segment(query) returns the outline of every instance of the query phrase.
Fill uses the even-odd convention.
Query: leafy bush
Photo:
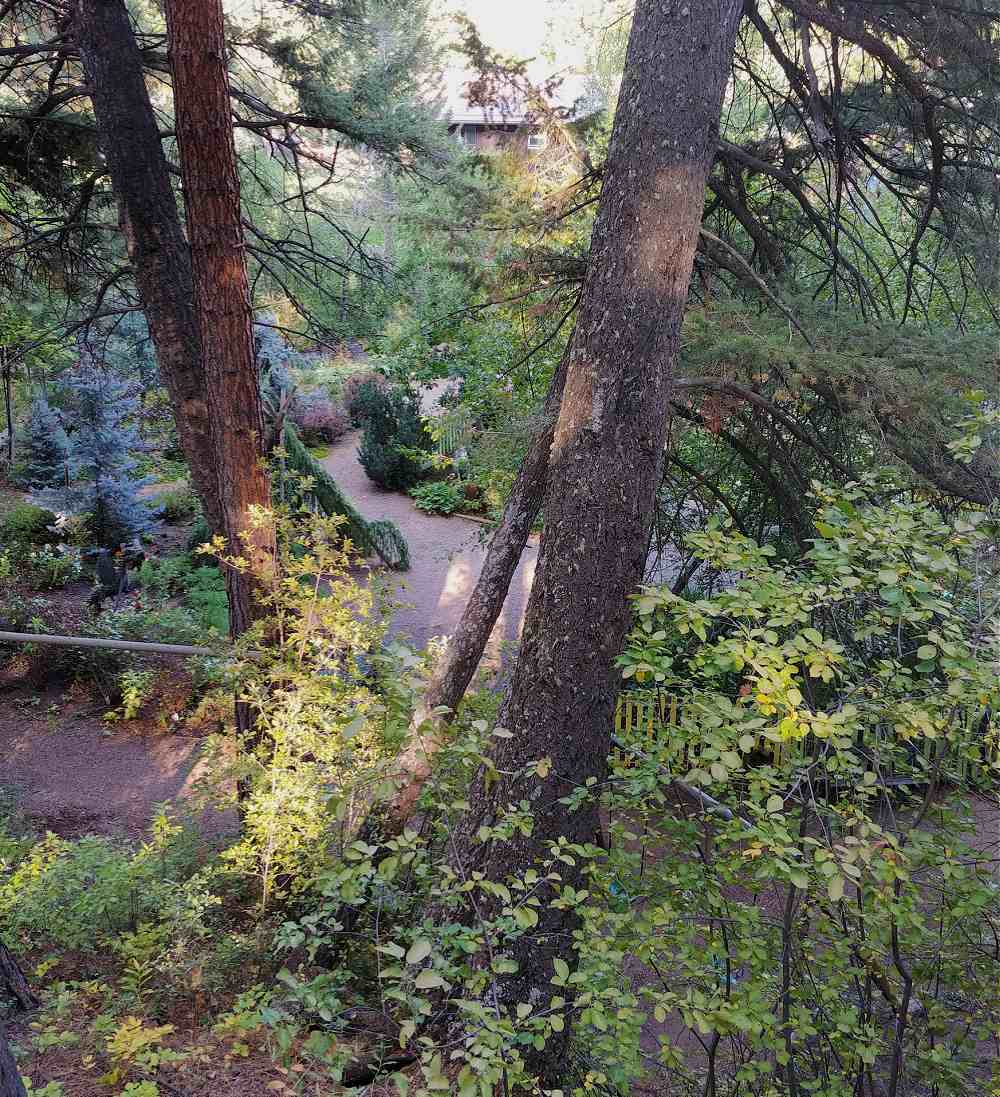
[[[448,481],[437,481],[418,485],[410,489],[409,493],[418,509],[431,513],[450,515],[467,503],[466,494],[460,486]]]
[[[64,545],[44,545],[39,547],[28,548],[16,555],[16,565],[18,578],[28,589],[40,591],[61,589],[80,579],[83,573],[80,550],[76,547]]]
[[[390,391],[390,382],[382,374],[369,370],[362,370],[349,375],[342,383],[342,402],[349,415],[351,423],[354,427],[362,427],[369,401],[373,399],[373,393]]]
[[[171,597],[180,596],[185,606],[192,611],[199,627],[203,630],[214,630],[222,635],[228,632],[228,601],[224,576],[217,567],[208,564],[196,565],[186,554],[145,560],[139,570],[138,580],[143,589],[151,595],[154,604],[164,602]]]
[[[431,451],[432,440],[423,423],[416,400],[408,391],[397,389],[387,392],[370,382],[360,389],[358,403],[364,413],[362,441],[358,451],[359,460],[369,478],[387,490],[406,490],[422,480],[426,470],[420,455]]]
[[[297,394],[292,407],[292,419],[299,431],[300,436],[306,445],[311,445],[336,442],[351,426],[350,418],[346,409],[321,392]]]
[[[201,514],[201,506],[199,498],[189,483],[185,483],[169,489],[159,494],[155,500],[155,507],[161,517],[169,523],[178,524],[194,520]]]
[[[106,839],[91,836],[71,842],[50,834],[28,847],[0,878],[0,933],[13,947],[47,945],[96,953],[147,923],[170,925],[181,938],[204,933],[202,918],[215,901],[204,893],[198,874],[200,843],[195,832],[160,815],[154,820],[148,840],[135,851]]]
[[[58,540],[58,535],[50,528],[57,522],[57,515],[50,510],[29,502],[18,502],[0,518],[0,544],[12,545],[19,544],[27,544],[40,545],[52,543]]]

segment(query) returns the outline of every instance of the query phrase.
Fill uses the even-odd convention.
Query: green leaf
[[[405,962],[408,965],[415,965],[420,963],[429,956],[432,950],[432,944],[427,938],[422,938],[413,943],[406,955]]]
[[[784,798],[776,794],[769,797],[766,803],[766,811],[770,814],[780,813],[784,807]]]
[[[538,924],[538,915],[534,908],[527,906],[519,906],[514,911],[514,916],[515,920],[520,927],[524,929],[528,929],[532,928]]]
[[[937,654],[937,646],[930,644],[925,644],[917,649],[917,657],[921,660],[932,660],[936,658]]]
[[[838,902],[844,897],[845,881],[842,876],[838,875],[831,878],[828,883],[828,894],[831,901]]]
[[[414,984],[417,989],[425,990],[438,988],[447,986],[446,982],[440,975],[430,969],[422,971],[418,974]]]
[[[568,964],[563,960],[557,957],[553,961],[553,965],[557,976],[550,981],[554,982],[564,983],[568,978],[570,973]]]

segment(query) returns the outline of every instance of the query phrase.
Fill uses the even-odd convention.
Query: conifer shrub
[[[359,391],[358,403],[364,411],[362,440],[359,450],[359,461],[370,479],[384,489],[406,491],[424,479],[425,467],[420,454],[431,451],[432,439],[422,421],[417,403],[411,393],[398,389],[387,392],[370,382]]]
[[[343,382],[341,388],[341,400],[348,413],[352,427],[363,427],[369,403],[373,398],[373,392],[387,392],[391,386],[383,375],[371,370],[362,370],[349,375]]]
[[[30,502],[19,502],[4,514],[0,520],[0,544],[15,547],[25,545],[40,545],[52,543],[58,540],[58,536],[52,528],[57,520],[56,514],[46,508]]]
[[[86,514],[88,530],[94,543],[108,547],[124,544],[146,530],[152,522],[149,508],[137,491],[147,482],[136,476],[136,454],[142,447],[135,424],[139,402],[131,392],[129,386],[104,365],[94,360],[83,360],[68,380],[68,394],[74,406],[74,431],[70,443],[75,479],[67,488],[46,493],[55,504],[73,513]]]
[[[17,467],[17,479],[27,488],[49,488],[65,485],[69,475],[70,446],[58,415],[41,394],[32,403],[24,441],[22,455]]]

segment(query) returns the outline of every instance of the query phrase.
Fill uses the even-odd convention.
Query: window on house
[[[541,131],[534,131],[528,134],[527,147],[532,150],[538,150],[546,148],[548,143],[548,138],[547,134]]]

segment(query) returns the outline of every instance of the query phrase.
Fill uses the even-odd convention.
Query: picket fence
[[[907,743],[904,755],[898,751],[898,736],[891,726],[879,725],[857,745],[878,761],[882,784],[898,786],[924,783],[944,749],[951,755],[942,760],[940,778],[958,783],[1000,779],[1000,727],[996,722],[983,721],[981,713],[964,718],[958,735],[948,741],[924,737]],[[629,766],[634,758],[626,748],[654,748],[658,759],[682,772],[690,767],[687,746],[680,736],[670,734],[670,729],[679,726],[681,711],[677,698],[662,691],[633,691],[619,693],[614,714],[614,735],[626,747],[616,746],[614,757],[618,765]],[[813,738],[777,742],[760,735],[754,750],[778,766],[804,765],[812,760],[818,744]],[[885,757],[892,757],[891,765],[885,766]]]

